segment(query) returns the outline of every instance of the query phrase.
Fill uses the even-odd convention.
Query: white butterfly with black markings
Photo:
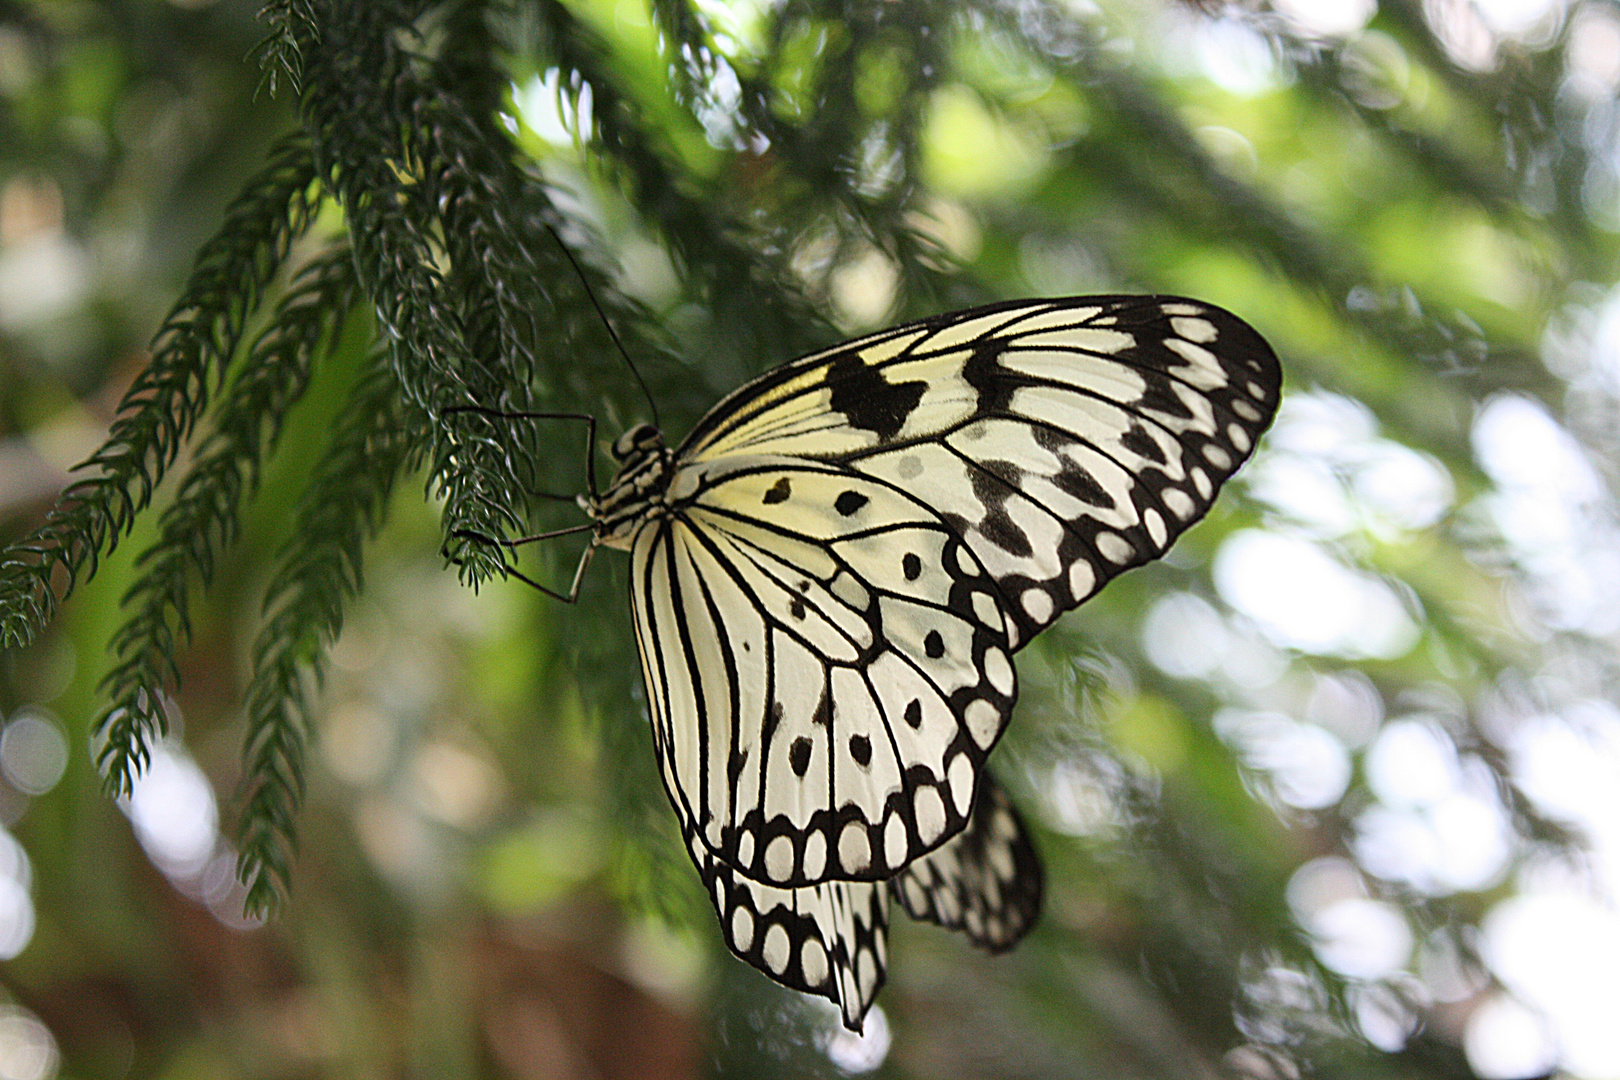
[[[1273,351],[1251,327],[1221,308],[1177,297],[1103,296],[1001,303],[906,324],[839,345],[771,370],[725,397],[674,451],[651,424],[628,430],[612,447],[621,469],[606,493],[581,501],[592,518],[592,544],[630,551],[631,599],[662,777],[731,950],[781,984],[833,999],[856,1030],[884,979],[889,899],[994,951],[1011,947],[1039,913],[1041,868],[1022,822],[984,767],[1018,696],[1012,653],[1118,573],[1157,557],[1208,509],[1218,490],[1252,451],[1277,406],[1281,372]]]

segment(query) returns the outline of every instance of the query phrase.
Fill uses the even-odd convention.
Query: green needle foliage
[[[40,529],[0,552],[0,644],[11,648],[29,644],[82,574],[93,574],[100,557],[113,550],[151,500],[154,491],[188,439],[238,347],[249,319],[294,242],[307,229],[313,209],[314,168],[307,139],[293,135],[272,153],[271,160],[232,206],[220,234],[201,251],[187,288],[154,339],[152,357],[123,400],[106,444],[80,467],[100,473],[70,485]]]
[[[240,529],[240,510],[256,486],[264,458],[274,451],[289,409],[302,398],[318,356],[331,346],[355,300],[353,253],[341,246],[303,266],[267,326],[248,351],[244,363],[212,416],[214,428],[199,444],[194,461],[159,524],[160,537],[137,561],[143,573],[123,601],[130,614],[110,643],[116,662],[100,686],[110,703],[96,729],[101,748],[97,762],[112,794],[128,795],[148,759],[148,743],[167,731],[159,693],[179,680],[174,656],[190,640],[190,585],[194,574],[205,587],[213,576],[219,553],[233,544]]]
[[[254,672],[247,691],[246,784],[241,832],[241,875],[248,885],[246,909],[261,916],[274,910],[290,888],[290,858],[297,834],[296,816],[304,795],[308,748],[319,711],[312,697],[320,682],[327,651],[342,630],[344,605],[362,591],[363,546],[381,526],[392,483],[420,451],[390,373],[381,363],[352,393],[343,422],[316,471],[294,523],[293,537],[281,554],[276,573],[266,591],[267,619],[253,648]]]

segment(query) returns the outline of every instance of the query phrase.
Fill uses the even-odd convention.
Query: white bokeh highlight
[[[1513,394],[1494,397],[1481,409],[1473,425],[1472,437],[1476,459],[1497,488],[1482,499],[1482,509],[1506,545],[1507,553],[1523,575],[1523,584],[1539,622],[1552,630],[1578,631],[1602,637],[1620,632],[1620,529],[1601,477],[1578,442],[1538,403]]]
[[[17,1005],[0,1005],[0,1080],[49,1080],[57,1075],[60,1063],[60,1054],[55,1039],[46,1027],[33,1013]]]
[[[1214,564],[1214,582],[1224,601],[1247,616],[1278,646],[1316,655],[1358,659],[1391,659],[1408,653],[1418,640],[1419,628],[1394,590],[1379,578],[1345,565],[1317,544],[1303,537],[1254,528],[1236,532],[1221,545]]]
[[[60,728],[52,721],[34,712],[22,711],[0,730],[0,772],[13,787],[27,795],[36,796],[45,794],[55,787],[65,772],[68,760],[68,743]]]
[[[212,858],[219,838],[217,805],[211,784],[189,754],[176,743],[160,742],[152,746],[150,760],[133,784],[133,791],[121,803],[144,850],[155,865],[171,878],[194,878],[204,870]]]
[[[32,939],[36,922],[35,910],[31,897],[32,869],[30,861],[23,847],[7,830],[0,828],[0,961],[11,960],[20,954]]]

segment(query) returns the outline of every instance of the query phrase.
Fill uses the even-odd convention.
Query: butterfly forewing
[[[712,854],[758,882],[792,888],[834,879],[883,881],[963,828],[983,760],[1006,723],[1016,691],[1003,618],[992,582],[968,548],[921,502],[880,482],[833,467],[788,459],[741,458],[690,474],[671,515],[641,531],[632,550],[634,613],[654,715],[655,741],[667,787],[682,822]]]
[[[835,462],[902,488],[926,503],[962,537],[999,586],[1014,649],[1123,570],[1154,558],[1207,510],[1219,487],[1248,455],[1275,410],[1281,373],[1270,347],[1245,323],[1221,309],[1191,300],[1160,297],[1092,297],[1011,303],[945,316],[883,332],[795,362],[739,390],[699,425],[677,456],[682,463],[719,460],[734,455],[783,453]]]

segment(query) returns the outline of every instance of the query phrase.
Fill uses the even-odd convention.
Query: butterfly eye
[[[612,456],[617,460],[623,462],[638,451],[644,451],[655,447],[662,443],[662,433],[651,424],[642,423],[626,431],[616,440],[611,449]]]

